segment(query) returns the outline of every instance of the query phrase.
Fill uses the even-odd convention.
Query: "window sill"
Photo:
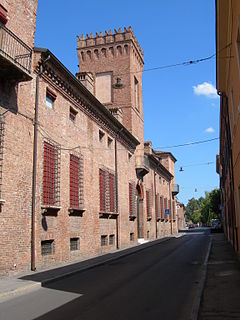
[[[84,208],[73,208],[71,207],[67,210],[69,211],[69,215],[76,216],[80,216],[82,217],[84,212],[87,210]]]
[[[119,214],[116,212],[99,212],[99,217],[101,218],[112,219],[116,219]]]
[[[53,206],[47,205],[43,205],[41,206],[42,212],[42,214],[45,215],[57,215],[59,210],[61,209],[61,206]]]
[[[129,219],[130,221],[134,221],[136,219],[136,215],[129,215]]]

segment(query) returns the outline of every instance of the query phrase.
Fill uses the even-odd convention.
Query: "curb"
[[[6,292],[0,293],[0,303],[1,303],[10,298],[13,297],[17,296],[32,290],[36,288],[41,288],[41,283],[39,282],[33,282],[35,283],[27,284],[25,285],[20,287]]]
[[[81,268],[68,272],[58,275],[58,276],[47,279],[40,282],[35,281],[30,282],[27,280],[29,283],[21,286],[18,288],[8,291],[0,293],[0,303],[12,297],[20,295],[32,290],[32,289],[39,288],[43,287],[49,284],[54,282],[74,275],[103,265],[113,261],[115,261],[127,256],[154,246],[163,242],[171,240],[169,239],[182,237],[184,234],[177,237],[171,236],[166,238],[158,239],[139,245],[124,249],[120,251],[113,252],[113,257],[104,260],[99,262],[94,263],[91,265],[87,265]],[[124,251],[129,250],[128,253]]]
[[[210,238],[210,243],[209,241],[207,252],[204,260],[203,267],[203,271],[199,285],[199,289],[194,301],[193,310],[191,320],[197,320],[200,307],[201,299],[203,292],[207,274],[207,266],[212,246],[212,238]]]
[[[73,275],[101,266],[110,262],[118,260],[122,258],[133,254],[140,251],[144,250],[160,243],[168,241],[172,238],[175,238],[173,237],[167,237],[169,238],[165,238],[156,240],[143,244],[130,248],[130,249],[135,248],[136,249],[129,252],[125,252],[124,254],[124,251],[129,249],[123,249],[123,253],[119,253],[119,255],[115,257],[109,258],[105,260],[100,262],[94,263],[91,265],[86,266],[80,269],[77,269],[70,272],[68,272],[52,278],[44,280],[41,282],[41,286],[44,286],[51,283],[59,280],[64,279]],[[117,252],[112,253],[115,254],[119,252]]]

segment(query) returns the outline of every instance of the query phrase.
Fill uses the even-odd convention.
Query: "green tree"
[[[200,205],[198,200],[194,198],[191,198],[188,202],[187,206],[186,207],[185,216],[186,214],[186,220],[189,221],[193,221],[193,218],[194,212],[200,209]]]
[[[219,189],[215,189],[210,192],[205,192],[205,197],[201,197],[198,199],[193,198],[189,200],[187,205],[185,215],[186,213],[186,220],[189,221],[191,220],[193,223],[197,223],[201,221],[204,224],[210,224],[212,219],[217,218],[218,216],[219,207],[220,201],[220,191]]]

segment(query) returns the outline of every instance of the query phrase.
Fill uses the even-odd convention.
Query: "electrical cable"
[[[215,137],[217,138],[214,138],[206,140],[201,140],[193,142],[181,144],[177,145],[167,146],[156,147],[156,149],[163,149],[170,148],[168,149],[173,148],[182,147],[187,146],[200,144],[207,143],[212,141],[219,140],[219,137]]]

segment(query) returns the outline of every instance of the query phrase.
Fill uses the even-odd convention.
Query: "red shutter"
[[[70,155],[70,207],[73,208],[79,208],[79,176],[80,160],[79,158],[71,154]]]
[[[55,203],[56,173],[56,164],[55,147],[52,145],[46,142],[44,142],[44,153],[43,174],[43,204],[46,205],[54,205]]]
[[[7,17],[7,11],[0,3],[0,22],[3,22],[1,23],[6,24],[8,20]]]
[[[170,208],[171,204],[171,200],[168,200],[168,204],[169,214],[169,218],[171,221],[172,217],[172,213]]]
[[[150,218],[150,202],[149,193],[151,192],[147,191],[146,192],[146,204],[147,214],[147,218]]]
[[[161,212],[160,210],[161,214],[161,219],[165,218],[164,217],[164,209],[163,196],[161,196],[160,199],[160,208]]]
[[[176,214],[175,209],[176,209],[175,206],[175,201],[172,201],[172,212],[173,220],[175,220],[175,212]]]
[[[165,214],[165,210],[167,209],[167,198],[164,198],[164,209],[165,219],[169,219],[168,218],[167,214]]]
[[[115,192],[114,176],[113,174],[109,173],[109,190],[110,206],[110,212],[114,212],[115,210],[115,196],[114,198],[115,193],[114,190]]]
[[[157,195],[155,195],[155,215],[158,219],[158,206],[157,199]]]
[[[100,199],[100,210],[101,212],[105,212],[106,208],[105,193],[105,172],[101,169],[99,169],[99,183]]]
[[[133,195],[132,192],[132,185],[133,184],[129,183],[129,215],[132,216],[133,214],[132,197]]]

